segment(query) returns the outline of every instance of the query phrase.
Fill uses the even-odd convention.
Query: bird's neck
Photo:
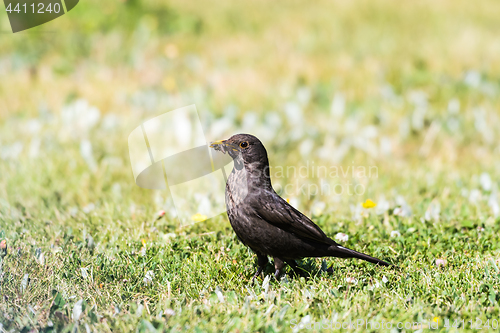
[[[267,190],[272,189],[270,174],[269,165],[267,158],[256,161],[244,161],[241,159],[234,159],[234,168],[236,172],[240,174],[245,174],[246,182],[249,189],[254,189]]]
[[[269,168],[257,167],[258,165],[245,163],[242,160],[234,159],[234,167],[228,178],[226,186],[226,203],[228,211],[229,211],[238,206],[243,202],[247,200],[247,196],[250,195],[253,197],[257,194],[264,192],[273,192],[269,175]]]

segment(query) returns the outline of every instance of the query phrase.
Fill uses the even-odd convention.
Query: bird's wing
[[[268,223],[294,234],[299,237],[308,239],[327,244],[335,244],[335,242],[326,236],[324,232],[306,216],[296,209],[275,193],[269,193],[269,195],[259,195],[253,207],[257,215]]]

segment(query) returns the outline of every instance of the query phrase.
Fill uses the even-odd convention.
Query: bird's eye
[[[244,149],[248,147],[249,146],[248,142],[241,142],[239,146]]]

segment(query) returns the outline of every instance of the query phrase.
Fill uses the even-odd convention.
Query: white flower
[[[389,281],[386,276],[383,276],[382,281],[383,283],[387,283]]]
[[[29,148],[29,154],[30,158],[34,158],[38,157],[40,150],[41,143],[41,139],[37,137],[36,137],[31,140]]]
[[[480,200],[482,196],[480,191],[478,189],[474,189],[470,191],[469,198],[469,202],[472,203],[476,203]]]
[[[376,214],[380,215],[385,213],[390,207],[390,203],[386,200],[384,196],[381,196],[377,202],[377,207],[376,205],[375,210]]]
[[[151,271],[147,271],[143,280],[143,281],[145,284],[149,284],[152,283],[155,276],[154,272],[150,270]]]
[[[424,91],[420,90],[412,90],[414,91],[410,91],[408,95],[408,99],[416,106],[425,107],[428,105],[428,97],[426,93]]]
[[[458,99],[454,98],[455,99],[451,99],[448,104],[448,112],[452,114],[457,114],[460,110],[460,102]]]
[[[440,216],[440,205],[438,202],[434,201],[432,201],[429,206],[425,213],[425,220],[429,221],[434,220],[434,221],[438,221]]]
[[[400,237],[401,235],[401,233],[397,230],[393,230],[395,231],[391,231],[390,237]]]
[[[233,122],[232,120],[225,117],[213,121],[210,127],[210,137],[215,138],[224,137],[225,134],[228,133],[233,126]]]
[[[339,92],[336,92],[334,96],[331,106],[331,114],[335,117],[340,117],[344,114],[346,102],[343,94]]]
[[[355,278],[351,277],[347,277],[346,280],[347,283],[356,285],[358,282]]]
[[[281,127],[282,123],[282,122],[281,118],[279,114],[275,112],[270,112],[272,113],[267,113],[265,117],[265,126],[270,130],[276,131]]]
[[[326,206],[326,203],[321,201],[317,201],[319,202],[315,202],[312,207],[312,213],[315,215],[321,215],[323,212]]]
[[[297,94],[297,100],[303,105],[304,105],[308,104],[311,97],[311,91],[308,87],[304,86],[297,89],[296,96]]]
[[[115,128],[116,128],[119,123],[119,117],[115,114],[108,114],[103,118],[102,123],[102,128],[106,130],[111,130]]]
[[[82,208],[82,211],[87,214],[94,210],[95,208],[95,204],[91,203]]]
[[[223,296],[221,288],[218,285],[215,290],[215,292],[217,296],[220,303],[224,303],[225,301],[224,296]]]
[[[23,144],[18,141],[13,144],[8,146],[1,146],[0,149],[0,158],[5,160],[10,159],[17,159],[18,157],[21,153],[23,149]]]
[[[470,87],[477,87],[480,85],[481,81],[481,75],[478,71],[472,70],[470,70],[466,72],[464,76],[464,83]]]
[[[492,213],[495,218],[500,216],[500,207],[498,202],[496,198],[496,195],[492,194],[491,194],[488,201],[488,204],[492,211]]]
[[[287,120],[293,125],[299,125],[301,124],[303,120],[302,109],[298,103],[292,102],[287,102],[285,106],[285,112],[287,116]]]
[[[437,267],[441,266],[445,266],[446,264],[446,260],[444,259],[436,259],[436,265]]]
[[[386,156],[391,154],[393,147],[393,145],[392,141],[389,137],[383,136],[380,139],[380,152],[382,155],[386,155]]]
[[[252,111],[245,113],[245,114],[242,120],[242,128],[244,128],[248,130],[251,130],[256,127],[259,122],[259,118],[257,114],[255,112],[251,112]]]
[[[349,236],[347,234],[343,233],[337,233],[335,237],[335,239],[341,242],[347,242],[349,238]]]
[[[412,215],[412,211],[410,207],[402,196],[397,196],[396,199],[396,205],[400,206],[396,208],[395,208],[393,212],[393,214],[398,216],[405,217],[409,217]]]
[[[88,140],[82,140],[80,144],[80,151],[81,155],[89,167],[93,172],[97,170],[97,164],[93,156],[93,152],[92,143]]]
[[[492,188],[492,180],[489,174],[485,172],[480,175],[480,183],[484,191],[485,191],[489,192]]]
[[[312,150],[314,146],[314,141],[311,139],[306,139],[300,144],[299,149],[300,154],[304,157],[308,155]]]
[[[72,136],[84,136],[90,129],[96,125],[100,118],[100,111],[96,107],[90,106],[88,102],[85,100],[80,99],[71,104],[64,107],[61,112],[61,117],[63,125],[63,133]]]
[[[401,207],[396,207],[393,212],[394,215],[399,216],[403,216],[403,211]]]

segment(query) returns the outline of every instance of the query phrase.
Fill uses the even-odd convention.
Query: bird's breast
[[[242,204],[249,193],[248,188],[247,174],[244,168],[238,169],[233,167],[233,170],[229,176],[227,181],[226,188],[226,207],[228,211],[240,206],[241,202]]]

